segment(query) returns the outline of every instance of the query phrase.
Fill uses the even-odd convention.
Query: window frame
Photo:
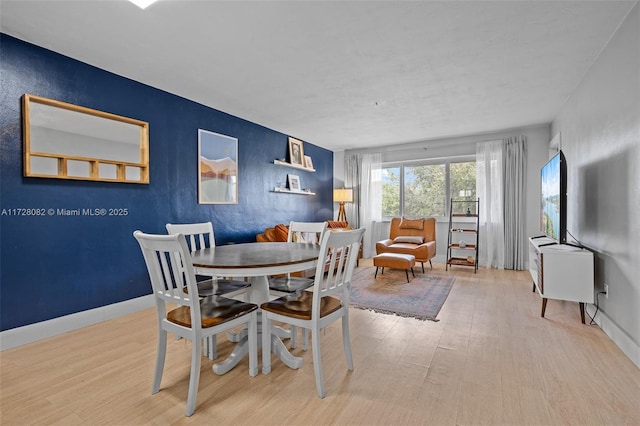
[[[400,199],[399,202],[400,210],[398,217],[405,217],[404,202],[404,188],[405,166],[413,167],[417,166],[434,165],[445,165],[445,210],[443,216],[433,216],[438,221],[448,220],[449,215],[450,203],[448,202],[451,198],[450,165],[453,163],[472,162],[476,162],[476,155],[463,155],[461,156],[444,157],[425,159],[384,162],[380,165],[382,169],[389,168],[399,168],[400,172],[399,181],[399,195]],[[382,216],[382,221],[390,221],[393,216]]]

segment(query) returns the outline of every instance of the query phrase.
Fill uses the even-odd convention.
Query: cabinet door
[[[543,253],[536,251],[534,261],[536,265],[537,277],[537,285],[540,293],[544,295],[544,275],[543,271],[544,263],[544,258]]]
[[[543,276],[544,288],[543,296],[548,298],[579,302],[593,303],[593,277],[594,273],[593,266],[593,257],[592,253],[584,251],[577,252],[555,252],[543,253],[541,267]]]

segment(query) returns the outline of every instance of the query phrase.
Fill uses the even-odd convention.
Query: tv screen
[[[566,243],[566,194],[567,184],[566,161],[562,152],[560,151],[541,168],[541,231],[547,236],[562,244]]]

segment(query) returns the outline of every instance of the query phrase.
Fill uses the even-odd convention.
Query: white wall
[[[586,246],[595,251],[596,267],[596,290],[601,291],[605,282],[609,287],[609,298],[599,297],[600,311],[596,319],[601,326],[634,362],[640,367],[640,125],[640,5],[636,4],[616,33],[552,123],[552,134],[561,133],[561,147],[567,159],[568,169],[568,229]]]

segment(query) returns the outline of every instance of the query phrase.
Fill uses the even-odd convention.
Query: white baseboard
[[[603,311],[599,310],[594,320],[600,327],[634,364],[640,369],[640,346]],[[596,311],[596,309],[594,305],[586,304],[586,310],[592,318]]]
[[[0,351],[8,349],[50,337],[129,314],[155,306],[153,295],[148,295],[121,302],[44,321],[0,332]]]

